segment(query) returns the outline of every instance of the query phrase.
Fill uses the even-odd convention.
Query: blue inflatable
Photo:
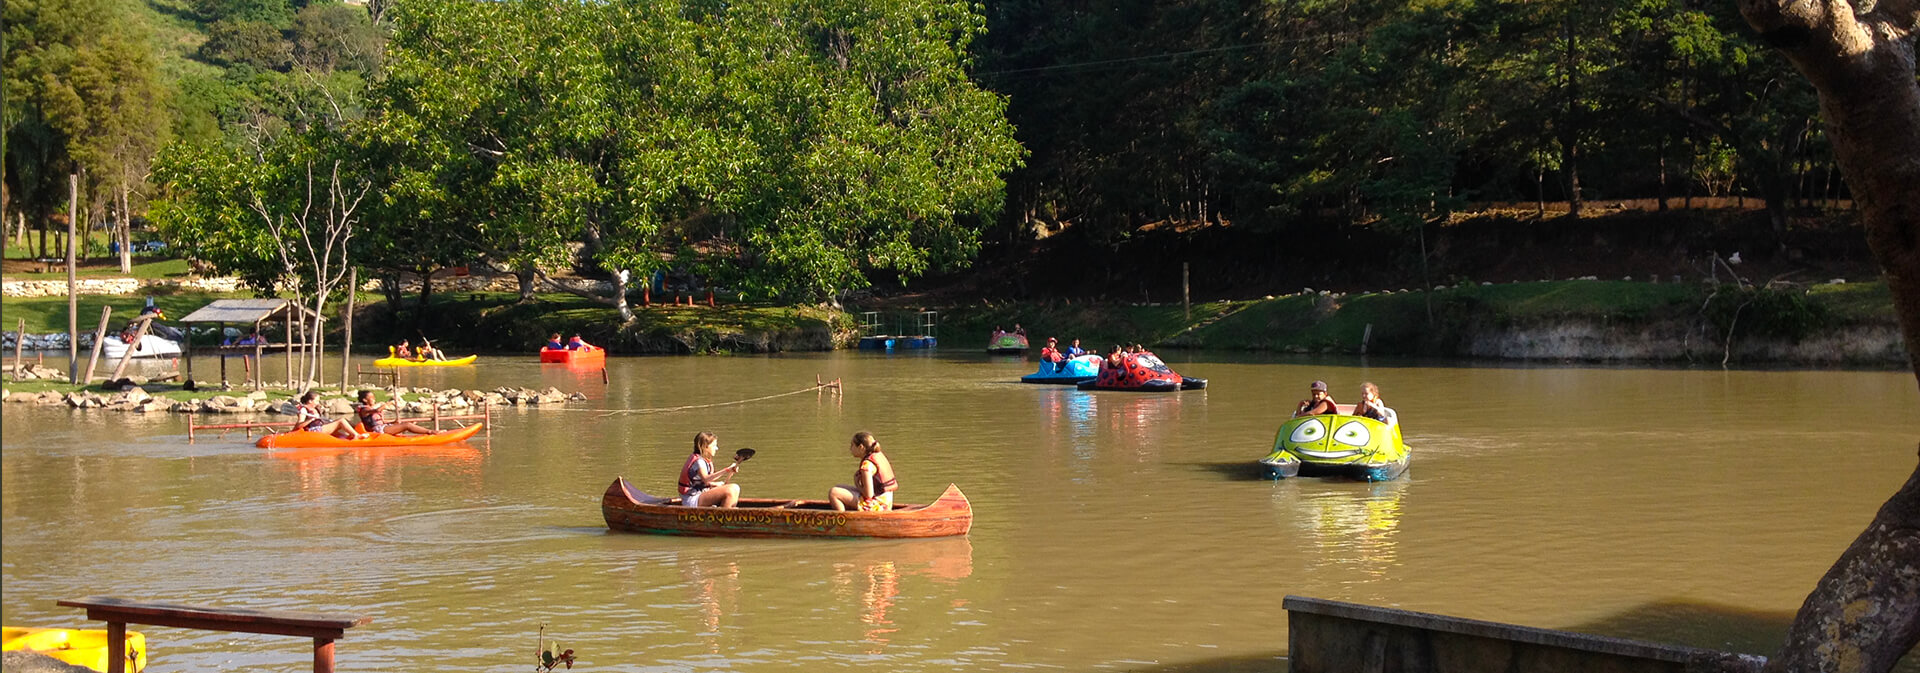
[[[1096,379],[1099,375],[1101,359],[1099,355],[1085,355],[1057,362],[1042,360],[1036,372],[1022,377],[1021,381],[1025,383],[1042,384],[1075,384]]]

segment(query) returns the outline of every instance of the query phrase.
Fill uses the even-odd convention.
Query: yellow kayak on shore
[[[21,627],[7,626],[0,628],[1,651],[26,650],[46,655],[64,662],[104,672],[108,670],[107,630],[95,630]],[[148,660],[144,634],[132,631],[126,631],[126,655],[129,661],[128,670],[137,672],[143,670]]]
[[[425,366],[460,366],[473,364],[477,359],[477,355],[471,355],[463,358],[448,360],[412,360],[394,357],[383,358],[375,360],[373,364],[378,367],[402,367]]]

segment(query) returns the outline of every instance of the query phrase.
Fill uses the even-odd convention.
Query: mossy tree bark
[[[1914,33],[1920,26],[1920,0],[1739,0],[1742,13],[1769,43],[1781,49],[1819,92],[1821,109],[1839,165],[1855,198],[1873,253],[1885,271],[1911,363],[1920,381],[1920,80],[1916,80]],[[1797,614],[1782,651],[1767,664],[1768,671],[1888,671],[1920,641],[1920,468],[1915,471],[1820,580]]]

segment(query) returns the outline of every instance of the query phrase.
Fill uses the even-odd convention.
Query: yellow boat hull
[[[442,361],[438,360],[411,360],[393,357],[383,358],[374,361],[374,365],[380,367],[446,366],[460,366],[473,364],[477,359],[477,355],[472,355],[462,358]]]
[[[6,651],[23,650],[40,653],[68,663],[104,672],[108,670],[107,631],[100,630],[15,627],[1,627],[0,648]],[[129,660],[128,671],[142,671],[147,663],[147,652],[144,634],[128,630],[126,634],[126,655]]]

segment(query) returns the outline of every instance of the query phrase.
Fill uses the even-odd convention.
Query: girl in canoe
[[[848,451],[861,461],[855,475],[855,485],[837,485],[830,490],[829,499],[836,511],[845,511],[850,506],[862,512],[886,512],[892,509],[893,493],[897,490],[898,482],[888,458],[882,453],[880,444],[870,433],[862,431],[853,435]]]
[[[738,471],[738,464],[717,471],[713,469],[712,460],[718,449],[717,437],[712,432],[699,432],[694,439],[692,452],[680,471],[678,485],[683,505],[691,507],[712,506],[733,507],[738,503],[740,490],[738,485],[727,480]]]
[[[370,436],[356,431],[350,423],[343,419],[337,420],[329,420],[317,401],[317,394],[311,390],[301,395],[297,410],[297,421],[293,431],[304,430],[326,434],[330,434],[343,439],[360,439]]]
[[[358,402],[355,406],[355,412],[361,426],[369,433],[382,433],[390,435],[399,435],[406,431],[422,435],[435,434],[435,432],[410,421],[387,422],[383,413],[390,408],[391,402],[375,402],[373,390],[361,390],[358,395]]]

